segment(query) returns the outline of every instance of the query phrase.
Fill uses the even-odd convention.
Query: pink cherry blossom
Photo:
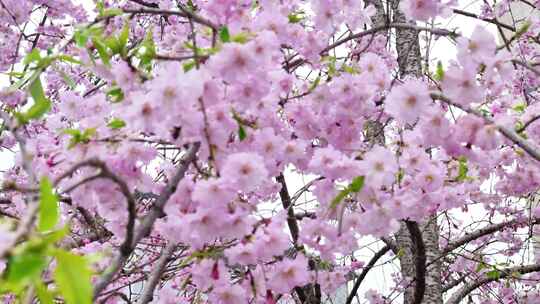
[[[376,188],[383,186],[390,186],[394,182],[398,167],[394,154],[386,148],[380,146],[376,146],[369,152],[365,155],[361,165],[365,173],[366,183]]]
[[[259,154],[242,152],[229,155],[223,165],[222,170],[223,173],[222,178],[229,183],[234,186],[245,191],[249,191],[253,190],[263,182],[268,176],[268,172],[264,165],[264,160]]]
[[[385,105],[385,111],[392,116],[401,124],[411,124],[415,122],[418,117],[427,112],[427,109],[430,103],[430,97],[425,84],[417,80],[407,80],[405,83],[394,88],[386,98]]]
[[[309,283],[309,277],[306,272],[308,265],[308,260],[303,255],[299,254],[293,259],[286,259],[276,264],[275,268],[272,271],[267,285],[273,290],[279,293],[286,293],[296,286],[302,286]]]

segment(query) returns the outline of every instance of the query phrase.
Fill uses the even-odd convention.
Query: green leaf
[[[477,266],[476,268],[476,272],[479,272],[484,269],[488,267],[487,266],[484,262],[480,262]]]
[[[74,80],[65,72],[63,71],[59,71],[64,81],[69,87],[72,90],[76,88],[76,84]]]
[[[144,40],[140,45],[138,49],[137,57],[138,57],[140,61],[139,66],[147,70],[151,69],[152,60],[153,60],[156,54],[156,49],[155,44],[153,38],[153,31],[149,30]]]
[[[85,144],[89,142],[92,136],[96,135],[96,129],[94,128],[88,128],[81,132],[80,130],[74,129],[65,129],[63,132],[66,134],[71,135],[71,139],[69,145],[68,144],[68,149],[70,149],[77,145],[77,144],[81,143]]]
[[[247,134],[243,125],[241,124],[239,124],[238,132],[239,140],[242,141],[246,139],[247,138]]]
[[[61,61],[67,62],[79,65],[83,64],[82,63],[82,62],[78,60],[73,57],[68,55],[63,54],[58,56],[57,55],[57,59]]]
[[[126,125],[125,121],[122,120],[117,118],[113,118],[112,121],[111,119],[107,125],[107,126],[112,129],[119,129],[125,127]]]
[[[24,58],[23,63],[25,65],[27,65],[35,61],[40,61],[41,59],[40,50],[36,48],[35,48]]]
[[[3,286],[3,288],[17,292],[35,278],[39,277],[46,264],[46,259],[42,254],[34,252],[25,252],[13,255],[9,258],[8,263],[6,286]]]
[[[73,39],[78,46],[82,48],[85,48],[87,43],[90,38],[90,37],[97,36],[101,35],[102,31],[101,27],[94,26],[88,27],[85,26],[75,31]]]
[[[92,39],[93,44],[97,51],[102,61],[106,66],[110,66],[110,57],[111,57],[108,51],[108,49],[105,43],[99,38],[95,36]]]
[[[349,195],[349,194],[354,193],[360,192],[362,190],[365,183],[365,177],[363,176],[356,176],[349,185],[339,192],[337,196],[332,200],[330,207],[331,209],[335,209],[343,199]]]
[[[456,179],[458,181],[463,181],[467,179],[468,167],[467,163],[467,159],[464,157],[460,157],[459,160],[458,171],[458,175]]]
[[[195,60],[191,60],[187,61],[187,62],[183,64],[183,71],[186,72],[190,71],[192,69],[196,66],[196,64]]]
[[[31,73],[23,73],[22,77],[15,83],[8,87],[7,91],[9,92],[13,92],[22,88],[25,84],[30,83],[31,83],[37,79],[41,74],[42,70],[41,69],[37,69]]]
[[[91,271],[86,260],[82,257],[66,251],[58,250],[54,253],[57,260],[57,266],[54,273],[54,277],[60,291],[67,304],[91,304],[92,298]]]
[[[24,72],[11,71],[9,72],[3,72],[0,74],[4,74],[4,75],[13,77],[18,78],[23,78],[25,74]]]
[[[518,104],[514,105],[512,109],[517,112],[520,113],[521,113],[525,112],[527,105],[526,103],[522,102],[520,103],[516,103]]]
[[[96,0],[96,7],[100,15],[103,13],[104,9],[104,4],[103,0]]]
[[[311,92],[319,85],[321,78],[319,75],[311,85],[309,89],[308,88],[308,92]]]
[[[402,183],[400,182],[402,181],[404,176],[405,176],[405,172],[401,167],[396,174],[396,179],[398,183]]]
[[[243,44],[247,43],[249,40],[249,33],[243,32],[240,33],[235,35],[230,38],[231,41],[234,42],[238,43]]]
[[[437,64],[435,75],[435,77],[434,78],[439,81],[442,81],[444,78],[444,69],[441,61],[438,61]]]
[[[112,54],[117,54],[121,52],[122,48],[121,47],[120,42],[117,37],[112,36],[111,37],[107,37],[104,42],[104,44],[114,53]]]
[[[329,72],[327,72],[329,76],[335,76],[337,74],[336,63],[336,58],[332,56],[330,58],[329,56],[328,71]]]
[[[78,30],[76,31],[75,32],[73,38],[77,46],[81,47],[85,47],[89,37],[88,32],[84,30]]]
[[[129,37],[129,22],[126,21],[118,37],[118,40],[120,44],[120,48],[121,47],[123,51],[127,45]]]
[[[48,179],[45,177],[41,179],[40,186],[40,195],[39,216],[38,227],[40,232],[46,231],[50,231],[57,225],[59,217],[58,198],[56,194],[53,191],[52,185]]]
[[[294,12],[296,13],[291,13],[288,15],[288,19],[289,23],[297,23],[301,22],[304,18],[304,12]]]
[[[526,20],[516,32],[514,40],[515,39],[519,38],[528,31],[531,25],[532,24],[530,20]]]
[[[355,68],[354,66],[346,65],[348,64],[343,64],[342,67],[343,71],[347,72],[345,73],[354,74],[358,74],[358,72]]]
[[[123,14],[123,10],[119,8],[107,8],[109,9],[104,9],[100,14],[101,17],[112,17],[117,16]]]
[[[112,87],[112,88],[108,90],[106,94],[109,98],[111,102],[116,103],[121,102],[124,98],[124,94],[120,87]]]
[[[497,280],[499,279],[501,274],[500,273],[497,269],[494,269],[486,273],[486,276],[491,279]]]
[[[34,284],[36,288],[37,298],[38,296],[39,302],[41,304],[54,304],[54,298],[50,291],[47,288],[41,281],[37,280],[36,280]]]
[[[332,201],[330,207],[330,209],[335,209],[341,202],[345,197],[350,194],[350,190],[348,188],[344,188],[346,189],[341,190],[338,194]]]
[[[356,193],[362,190],[363,187],[365,182],[365,177],[363,176],[357,176],[359,177],[355,177],[349,186],[350,190],[351,191],[355,193]]]
[[[46,113],[50,110],[51,104],[50,100],[45,96],[44,92],[39,76],[31,83],[29,87],[29,91],[34,101],[33,105],[24,113],[18,115],[19,121],[22,123],[26,123],[33,119],[38,119],[42,117]]]
[[[66,225],[62,228],[57,230],[55,230],[42,233],[42,238],[41,236],[40,241],[47,245],[50,245],[55,243],[63,239],[70,231],[69,227],[70,226]]]
[[[231,39],[228,27],[224,26],[222,26],[219,30],[219,36],[221,41],[225,43],[227,43],[231,41]]]

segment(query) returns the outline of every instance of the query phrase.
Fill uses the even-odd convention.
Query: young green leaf
[[[15,292],[19,292],[23,288],[29,283],[40,275],[46,265],[46,259],[41,253],[32,251],[24,251],[24,252],[12,255],[9,259],[8,264],[6,282],[2,289],[11,290]]]
[[[435,79],[439,81],[442,81],[444,78],[444,69],[441,61],[438,61],[437,64],[435,75]]]
[[[486,275],[488,278],[496,280],[499,279],[501,274],[500,273],[497,269],[494,269],[486,273]]]
[[[27,65],[35,61],[40,61],[41,59],[41,57],[40,52],[38,48],[34,48],[24,59],[22,64]]]
[[[364,176],[359,176],[354,178],[349,186],[350,190],[355,193],[356,193],[362,190],[363,186],[364,186],[365,178]]]
[[[479,272],[484,269],[488,267],[487,266],[482,260],[477,266],[475,271],[478,272]]]
[[[18,116],[21,123],[26,123],[33,119],[38,119],[42,117],[46,113],[50,110],[51,104],[50,100],[45,96],[43,88],[39,77],[37,77],[31,84],[29,87],[29,92],[33,99],[34,103],[26,112],[19,115]]]
[[[301,22],[304,18],[304,12],[293,12],[288,15],[288,19],[289,23],[297,23]]]
[[[90,38],[90,37],[102,35],[100,34],[104,31],[101,27],[95,26],[88,27],[84,26],[75,31],[74,36],[73,38],[78,47],[85,48],[86,44]]]
[[[117,118],[112,118],[107,125],[109,128],[114,129],[118,129],[122,128],[127,125],[126,124],[125,121],[122,120]]]
[[[58,55],[56,58],[61,61],[75,64],[79,65],[83,64],[82,62],[78,60],[71,56],[63,54],[64,55]]]
[[[337,196],[332,200],[330,207],[331,209],[335,209],[343,199],[345,199],[349,194],[354,193],[360,192],[363,188],[365,181],[365,177],[363,176],[356,176],[349,185],[339,192]]]
[[[60,70],[61,71],[58,71],[62,77],[62,78],[67,85],[68,85],[71,90],[75,89],[77,85],[73,79],[65,72]]]
[[[70,143],[68,147],[69,150],[78,144],[81,143],[85,144],[89,142],[92,136],[96,134],[96,129],[94,128],[88,128],[81,132],[80,130],[74,129],[65,129],[63,132],[66,134],[71,135]]]
[[[52,294],[47,288],[40,280],[36,280],[34,284],[36,288],[36,293],[40,304],[54,304],[54,297]]]
[[[116,103],[121,102],[124,98],[124,94],[121,88],[115,86],[108,90],[106,94],[109,98],[109,99],[112,103]]]
[[[123,10],[119,8],[107,8],[109,9],[104,9],[100,14],[101,17],[112,17],[117,16],[123,14]]]
[[[191,60],[187,61],[187,62],[183,64],[183,71],[187,73],[189,71],[195,67],[196,65],[196,64],[195,60]]]
[[[339,192],[337,196],[332,200],[330,207],[330,209],[335,209],[341,202],[346,197],[350,194],[351,190],[347,187]]]
[[[459,160],[458,171],[458,175],[456,179],[458,181],[463,181],[467,179],[468,168],[467,163],[467,159],[463,157],[462,156]]]
[[[151,69],[152,60],[153,60],[156,54],[156,49],[152,31],[150,29],[147,33],[145,38],[138,48],[137,56],[140,61],[139,66],[147,70]]]
[[[518,104],[514,105],[512,109],[517,112],[520,113],[524,113],[526,109],[527,105],[526,103],[522,102],[520,103],[516,103]]]
[[[310,92],[311,92],[316,89],[319,84],[321,80],[321,78],[322,77],[318,76],[311,85],[308,90]]]
[[[67,304],[91,304],[92,298],[91,272],[86,260],[82,257],[67,251],[58,250],[54,253],[57,260],[57,266],[54,272],[54,277],[60,291]]]
[[[243,125],[241,124],[239,124],[238,132],[239,140],[242,141],[246,139],[247,138],[247,134]]]
[[[129,37],[129,22],[125,22],[125,23],[118,37],[118,40],[120,44],[121,49],[124,50],[127,45]]]
[[[238,43],[243,44],[247,43],[249,41],[250,35],[248,32],[241,32],[241,33],[234,35],[229,39],[233,42],[234,42]]]
[[[224,26],[219,29],[219,36],[221,41],[225,43],[227,43],[231,41],[231,39],[228,27]]]
[[[102,61],[106,66],[110,66],[110,54],[109,54],[107,46],[104,41],[96,36],[95,35],[92,39],[93,44],[97,51]]]
[[[40,232],[48,231],[54,229],[58,222],[59,217],[58,198],[56,194],[53,191],[52,185],[48,179],[45,177],[41,179],[40,186],[40,195],[39,216],[38,227]]]

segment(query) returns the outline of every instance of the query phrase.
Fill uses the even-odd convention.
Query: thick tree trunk
[[[426,260],[426,287],[422,303],[429,304],[442,304],[441,265],[436,259],[440,254],[439,243],[438,244],[439,229],[436,216],[428,219],[426,223],[419,224],[425,248]],[[398,55],[399,74],[403,78],[410,76],[418,77],[422,76],[421,57],[418,35],[418,32],[413,30],[396,29],[396,48]],[[402,224],[396,236],[396,241],[398,246],[403,253],[400,257],[400,261],[402,276],[412,281],[406,284],[404,299],[404,304],[410,304],[414,303],[414,292],[416,268],[413,243],[405,224]],[[399,0],[392,0],[391,4],[392,8],[393,22],[400,23],[410,22],[399,9]]]

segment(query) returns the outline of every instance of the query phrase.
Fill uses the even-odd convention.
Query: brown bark
[[[425,248],[425,258],[427,267],[424,271],[425,275],[425,285],[424,294],[421,298],[421,303],[426,304],[442,304],[441,265],[437,258],[440,254],[438,238],[439,234],[439,229],[436,216],[433,216],[425,223],[419,225],[422,232],[422,238]],[[418,77],[422,77],[421,56],[417,30],[396,29],[396,48],[398,55],[399,74],[403,78],[409,76]],[[419,257],[415,255],[414,245],[409,232],[404,223],[396,235],[397,246],[402,250],[404,254],[400,255],[400,262],[402,275],[412,280],[411,284],[405,289],[404,304],[410,304],[415,303],[419,296],[415,294],[416,281],[421,278],[416,278],[417,270],[417,261]],[[391,0],[392,14],[392,22],[409,23],[415,23],[406,18],[404,14],[399,10],[399,0]]]

